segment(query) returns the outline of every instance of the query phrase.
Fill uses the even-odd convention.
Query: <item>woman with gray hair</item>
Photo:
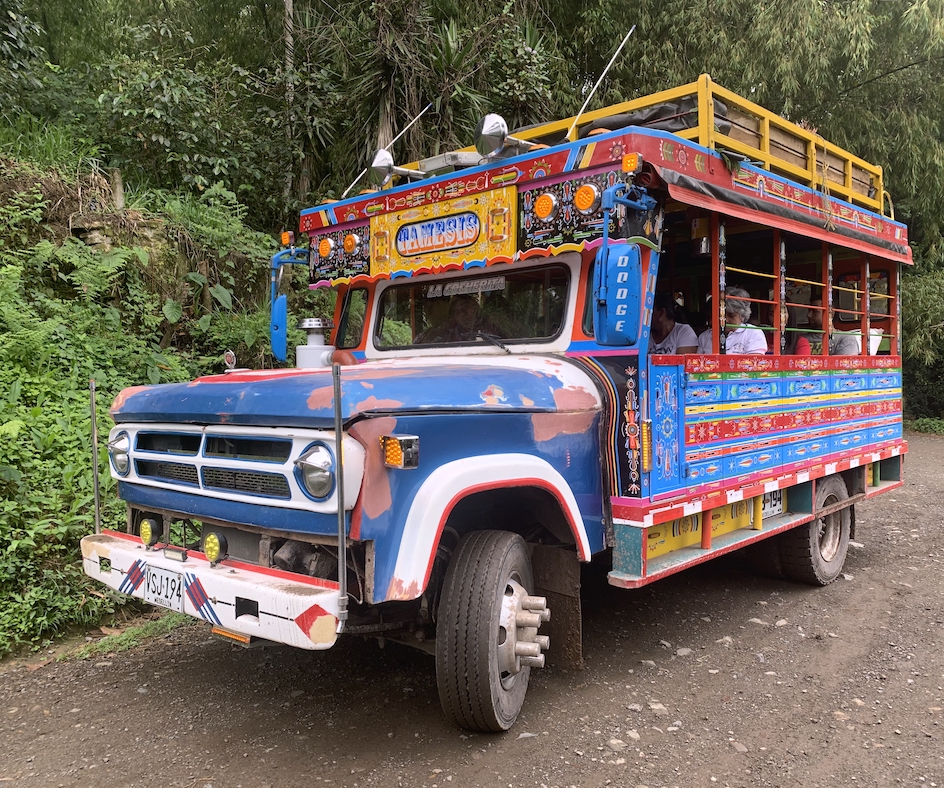
[[[765,354],[767,350],[766,338],[763,331],[752,326],[747,322],[750,318],[751,312],[751,305],[748,292],[741,288],[729,286],[725,288],[725,310],[726,354]]]

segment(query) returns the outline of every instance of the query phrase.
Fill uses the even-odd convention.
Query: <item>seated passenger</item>
[[[751,314],[751,303],[745,299],[749,298],[749,293],[743,289],[729,286],[725,288],[726,354],[767,354],[767,342],[763,331],[747,323]]]
[[[811,346],[806,336],[797,330],[788,330],[798,328],[798,322],[794,310],[788,310],[787,331],[785,337],[785,342],[783,352],[784,355],[788,355],[807,356],[811,355]]]
[[[713,308],[712,297],[709,295],[706,300],[705,309],[703,316],[704,327],[696,330],[697,338],[697,354],[712,354],[713,335],[711,325],[713,318]]]
[[[855,334],[833,333],[829,342],[829,355],[858,355],[860,351],[860,344],[859,337]],[[810,307],[819,307],[808,309],[808,320],[810,327],[818,331],[823,331],[823,320],[825,311],[821,308],[823,304],[822,298],[813,298],[810,302]],[[823,339],[823,334],[817,334],[813,342],[821,346]]]
[[[698,341],[693,329],[689,325],[676,321],[675,314],[675,302],[670,293],[657,293],[654,300],[650,333],[649,352],[653,354],[682,354],[693,353],[697,350]]]
[[[449,304],[449,318],[439,325],[433,326],[416,337],[413,344],[445,343],[472,340],[480,333],[500,336],[497,328],[488,319],[483,317],[478,303],[473,296],[466,294],[461,294],[452,297]]]

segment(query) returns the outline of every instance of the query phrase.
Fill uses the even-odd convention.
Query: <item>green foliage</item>
[[[921,417],[909,422],[907,426],[914,431],[938,435],[944,435],[944,418]]]
[[[129,319],[116,304],[155,309],[141,284],[141,250],[121,247],[98,253],[74,238],[35,240],[47,207],[36,189],[14,192],[0,207],[0,404],[0,590],[0,655],[20,645],[36,644],[74,624],[90,623],[115,607],[118,597],[101,591],[86,580],[76,548],[78,539],[91,530],[93,498],[88,381],[95,378],[99,392],[98,422],[107,430],[107,404],[123,387],[142,382],[142,375],[152,382],[189,379],[191,372],[174,354],[163,352],[150,335],[160,320],[151,314]],[[105,523],[120,528],[124,509],[116,498],[101,446],[98,459],[102,476]]]
[[[43,63],[43,54],[36,42],[40,32],[39,26],[27,16],[21,0],[5,0],[0,7],[0,118],[13,118],[18,114],[29,91],[38,87],[40,83],[36,73]]]
[[[220,180],[248,190],[261,183],[263,176],[257,140],[262,129],[255,124],[254,97],[241,70],[224,63],[200,60],[193,64],[184,58],[153,51],[110,63],[103,70],[103,89],[98,99],[101,110],[102,131],[117,165],[159,187],[174,188],[184,185],[201,190]]]
[[[0,156],[30,163],[42,168],[55,168],[64,173],[74,173],[84,170],[100,170],[101,146],[84,135],[84,130],[76,126],[39,120],[31,115],[17,115],[8,125],[0,125]]]

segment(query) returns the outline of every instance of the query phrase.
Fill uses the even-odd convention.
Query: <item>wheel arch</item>
[[[421,595],[427,588],[445,528],[459,525],[462,534],[477,530],[508,530],[527,537],[531,523],[525,522],[511,526],[511,513],[504,518],[505,526],[484,521],[475,526],[475,514],[492,505],[516,498],[519,505],[536,504],[538,511],[546,514],[551,520],[540,525],[561,542],[568,536],[580,560],[589,562],[591,553],[590,542],[576,498],[568,483],[546,460],[532,455],[506,454],[468,458],[443,465],[431,474],[417,492],[407,515],[387,599],[410,599]]]

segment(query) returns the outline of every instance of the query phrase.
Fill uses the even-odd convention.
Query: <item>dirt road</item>
[[[821,590],[754,575],[736,557],[716,561],[635,592],[610,588],[600,572],[585,576],[585,671],[571,672],[551,668],[536,672],[520,722],[505,735],[471,735],[448,725],[440,714],[432,658],[399,646],[351,639],[323,655],[284,649],[242,650],[210,636],[201,626],[182,629],[131,652],[82,662],[54,663],[33,671],[21,665],[0,675],[0,783],[42,786],[181,786],[189,788],[352,786],[500,787],[697,786],[944,786],[944,523],[944,439],[911,435],[904,487],[858,508],[858,534],[842,579]]]

